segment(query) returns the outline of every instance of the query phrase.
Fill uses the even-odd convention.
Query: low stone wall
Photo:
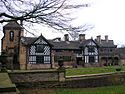
[[[66,86],[65,87],[79,88],[79,87],[83,88],[90,87],[96,87],[105,86],[116,85],[121,84],[125,84],[125,72],[118,72],[116,73],[111,73],[99,74],[95,75],[97,74],[93,75],[89,75],[79,76],[74,77],[76,76],[72,77],[67,77],[66,82]]]
[[[14,72],[16,71],[12,72],[9,72],[9,75],[13,83],[14,83],[18,86],[21,87],[19,86],[28,87],[33,87],[40,86],[45,87],[43,86],[48,87],[49,87],[50,83],[51,84],[53,85],[56,81],[57,82],[65,81],[65,70],[39,70],[35,71],[31,70],[30,71]]]
[[[100,74],[94,74],[78,76],[69,76],[65,78],[65,70],[60,70],[61,69],[57,70],[53,70],[49,71],[51,70],[45,71],[34,71],[30,70],[29,72],[10,72],[9,75],[13,83],[14,83],[18,86],[16,87],[21,87],[26,88],[26,87],[30,88],[35,87],[42,87],[53,88],[57,87],[80,88],[93,87],[108,86],[112,85],[125,84],[125,72],[106,73]]]

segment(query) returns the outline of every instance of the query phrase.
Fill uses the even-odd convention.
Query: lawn
[[[125,85],[120,85],[118,86],[113,86],[103,87],[89,88],[85,88],[71,89],[57,89],[57,90],[56,94],[125,94]]]
[[[87,88],[50,88],[52,89],[48,88],[35,88],[29,89],[31,88],[27,89],[26,88],[24,89],[20,89],[21,93],[22,94],[125,94],[125,85],[119,85],[115,86],[109,86],[103,87]],[[107,67],[102,67],[86,68],[76,68],[66,69],[66,76],[78,75],[93,74],[104,73],[115,72],[119,72],[115,70],[121,67],[121,71],[125,71],[125,66],[119,67],[121,66],[109,66]]]
[[[76,68],[66,69],[66,76],[80,75],[91,74],[103,73],[116,72],[118,72],[116,70],[117,68],[121,68],[121,71],[125,71],[125,66],[108,66],[106,67],[98,67],[84,68]]]
[[[39,89],[41,88],[37,89],[21,89],[21,94],[125,94],[125,85],[118,85],[116,86],[111,86],[103,87],[89,88],[63,88],[49,89],[44,89],[46,88],[42,89],[44,88]]]

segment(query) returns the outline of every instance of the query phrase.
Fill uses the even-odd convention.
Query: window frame
[[[95,52],[95,47],[91,46],[88,46],[88,52],[92,52],[90,53]]]
[[[44,64],[44,56],[40,55],[38,56],[36,56],[36,64]]]
[[[9,34],[9,39],[10,41],[14,41],[14,31],[10,31]]]
[[[89,56],[89,62],[91,63],[95,63],[95,57],[93,56]]]
[[[39,53],[44,53],[44,51],[45,45],[36,45],[36,52]]]

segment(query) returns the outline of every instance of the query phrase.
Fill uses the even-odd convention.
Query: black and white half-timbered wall
[[[83,53],[84,58],[85,66],[99,66],[99,55],[98,46],[91,38],[90,41],[89,39],[87,43],[84,47],[84,55]]]
[[[33,69],[37,68],[35,69],[42,68],[52,68],[51,59],[51,44],[49,44],[49,43],[42,35],[39,37],[29,45],[28,46],[28,52],[27,56],[28,54],[27,58],[28,56],[27,61],[28,67]]]
[[[84,67],[99,66],[99,47],[96,42],[92,39],[87,39],[89,40],[86,40],[82,42],[81,43],[79,47],[80,49],[81,47],[81,55],[77,57],[76,56],[77,60],[78,61],[76,61],[78,66],[81,65]]]
[[[58,56],[62,56],[63,58],[65,67],[86,67],[95,66],[99,66],[99,52],[98,48],[99,48],[98,44],[92,39],[86,39],[88,40],[78,41],[80,40],[76,41],[67,41],[69,42],[65,41],[51,42],[54,46],[55,49],[52,50],[55,50],[54,53],[56,60],[55,62],[58,61],[57,58]],[[63,57],[70,57],[72,58],[68,60],[68,61]]]
[[[79,39],[74,41],[70,41],[69,38],[68,34],[64,35],[64,39],[62,42],[61,38],[56,38],[51,40],[47,40],[46,38],[41,35],[38,37],[24,37],[24,31],[22,27],[16,22],[10,22],[3,27],[3,31],[4,35],[1,42],[2,45],[1,50],[3,53],[4,51],[8,54],[13,54],[12,58],[14,59],[13,62],[8,62],[8,65],[12,67],[9,68],[16,68],[18,65],[18,69],[38,69],[53,68],[57,66],[58,68],[58,57],[64,58],[63,59],[65,68],[67,66],[69,67],[78,66],[76,65],[80,66],[82,65],[83,67],[95,66],[115,65],[118,65],[120,58],[119,59],[119,54],[116,53],[117,45],[114,45],[114,44],[113,40],[109,40],[107,35],[106,37],[105,35],[105,39],[101,39],[101,36],[97,36],[97,37],[95,40],[91,39],[87,39],[85,38],[85,34],[81,34],[79,35]]]

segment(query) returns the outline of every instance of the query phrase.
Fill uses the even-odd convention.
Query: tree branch
[[[35,23],[43,24],[58,30],[64,30],[68,31],[70,27],[68,26],[70,26],[69,22],[73,20],[70,16],[69,17],[65,17],[68,16],[63,14],[66,12],[62,12],[62,10],[69,9],[74,9],[82,7],[88,7],[88,5],[87,4],[75,5],[66,5],[66,0],[41,0],[37,1],[25,0],[27,1],[19,0],[0,0],[0,6],[1,4],[0,11],[1,9],[0,18],[0,23],[8,22],[13,21],[18,21],[25,22],[29,23],[29,22],[34,24]],[[72,28],[77,29],[78,29],[81,27],[77,28],[72,27]]]

